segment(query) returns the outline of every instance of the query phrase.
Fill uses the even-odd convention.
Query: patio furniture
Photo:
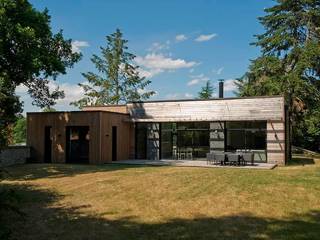
[[[178,159],[178,155],[177,150],[174,146],[173,150],[173,154],[172,152],[173,158],[173,159],[177,160]]]
[[[254,165],[254,155],[251,151],[251,153],[245,152],[247,153],[243,153],[242,156],[242,160],[244,165],[245,165],[249,162],[252,164],[250,165]]]
[[[218,164],[222,165],[225,164],[226,159],[225,157],[225,153],[221,152],[216,152],[214,153],[213,154],[213,158],[214,164]]]
[[[180,160],[186,159],[186,151],[183,149],[179,149],[178,152],[178,159],[182,159]]]
[[[214,154],[212,153],[207,153],[206,156],[207,160],[207,164],[213,164],[214,162]]]
[[[228,161],[230,165],[240,165],[240,155],[236,153],[228,153],[227,155]]]
[[[193,160],[193,153],[192,149],[187,149],[186,154],[186,158],[190,160]]]

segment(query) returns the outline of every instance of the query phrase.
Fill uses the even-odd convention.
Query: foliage
[[[54,108],[50,107],[45,107],[47,108],[42,109],[42,112],[55,112],[58,111]]]
[[[28,92],[34,100],[33,104],[42,107],[46,107],[54,105],[56,100],[64,96],[63,92],[57,88],[50,92],[48,77],[55,79],[60,74],[65,74],[68,67],[72,67],[81,57],[78,53],[73,53],[71,49],[71,40],[65,40],[61,30],[56,34],[52,33],[50,25],[50,17],[46,8],[43,12],[38,11],[26,0],[1,0],[0,3],[0,99],[0,147],[6,144],[8,137],[8,126],[14,122],[17,114],[21,111],[21,103],[15,93],[15,88],[19,85],[24,85],[28,88]]]
[[[212,97],[214,90],[215,90],[210,81],[207,81],[205,86],[200,89],[202,90],[198,93],[198,97],[201,99],[210,99]]]
[[[21,116],[20,116],[15,123],[13,127],[13,140],[15,144],[18,143],[25,143],[26,141],[26,134],[27,122],[25,117]]]
[[[121,31],[117,28],[116,32],[106,37],[107,45],[105,48],[101,47],[101,57],[95,55],[90,59],[96,68],[101,75],[90,72],[81,74],[87,79],[88,84],[79,84],[83,89],[85,93],[85,97],[71,104],[80,107],[88,105],[95,105],[116,104],[147,99],[155,93],[152,91],[147,91],[145,87],[152,82],[142,77],[139,76],[138,66],[134,65],[133,61],[136,56],[131,53],[127,52],[127,42],[129,41],[123,39]]]
[[[237,81],[240,96],[271,95],[284,95],[288,107],[290,119],[292,125],[293,143],[301,146],[315,149],[319,147],[320,141],[320,120],[319,116],[320,108],[320,2],[317,0],[278,0],[276,5],[265,10],[267,15],[258,19],[266,29],[265,33],[256,36],[257,40],[254,45],[260,47],[263,54],[252,62],[247,73]]]
[[[8,83],[6,79],[0,77],[0,152],[2,147],[7,145],[9,141],[10,132],[10,124],[14,123],[16,119],[16,113],[20,112],[21,110],[21,103],[19,102],[19,98],[15,95],[14,91],[14,87]]]

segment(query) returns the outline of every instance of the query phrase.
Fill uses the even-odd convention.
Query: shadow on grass
[[[290,166],[307,165],[315,164],[314,158],[310,157],[302,156],[293,156],[291,161],[288,162],[289,167]]]
[[[80,174],[85,174],[98,172],[102,172],[117,171],[136,168],[144,168],[159,167],[157,166],[133,165],[116,164],[94,165],[72,164],[45,164],[42,163],[38,164],[29,164],[19,165],[7,168],[8,174],[6,175],[6,179],[11,180],[33,180],[43,178],[50,178],[71,177]]]
[[[85,205],[71,207],[61,206],[57,206],[57,201],[64,197],[53,192],[37,189],[33,186],[29,185],[2,185],[2,187],[13,187],[20,196],[23,201],[20,207],[26,214],[25,221],[13,218],[9,214],[3,215],[10,226],[13,239],[87,239],[114,239],[119,240],[126,239],[140,239],[144,240],[149,239],[182,239],[186,240],[193,239],[224,239],[229,240],[246,239],[289,239],[304,240],[319,239],[320,233],[320,211],[311,211],[303,215],[294,215],[284,220],[269,218],[256,217],[245,213],[239,215],[211,218],[213,217],[200,216],[193,219],[171,219],[164,222],[150,223],[146,223],[134,216],[124,217],[120,219],[112,219],[111,213],[106,213],[102,216],[96,215],[86,215],[82,211],[91,206]]]

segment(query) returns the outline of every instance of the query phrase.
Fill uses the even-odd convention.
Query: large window
[[[247,150],[255,152],[258,159],[265,162],[266,138],[266,121],[253,121],[251,122],[226,122],[226,151]]]
[[[204,158],[209,150],[209,129],[210,127],[209,122],[182,122],[180,123],[161,123],[161,158],[172,158],[174,153],[175,152],[192,151],[193,158]]]

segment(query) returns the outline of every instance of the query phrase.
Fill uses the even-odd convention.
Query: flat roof
[[[69,114],[78,113],[105,113],[118,114],[125,115],[129,115],[129,113],[124,113],[109,111],[97,110],[87,111],[83,111],[77,110],[75,111],[62,111],[46,112],[27,112],[27,114],[58,114],[71,113]]]
[[[276,95],[272,96],[257,96],[239,97],[229,97],[219,98],[201,99],[178,99],[164,100],[166,99],[160,100],[156,100],[138,101],[134,101],[128,102],[128,104],[137,103],[149,103],[166,102],[178,102],[195,101],[204,101],[221,100],[227,100],[246,99],[263,98],[274,98],[285,97],[282,95]]]

